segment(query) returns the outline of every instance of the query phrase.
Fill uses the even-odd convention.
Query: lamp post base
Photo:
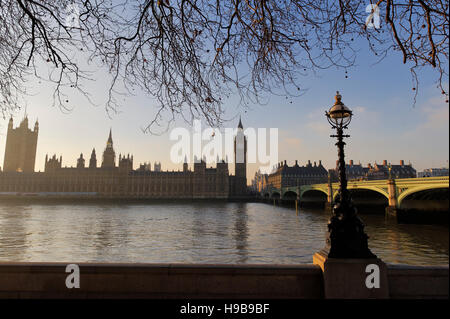
[[[321,268],[323,272],[325,299],[384,299],[389,298],[389,289],[387,273],[387,268],[384,262],[377,258],[365,258],[361,259],[355,258],[331,258],[323,251],[313,254],[313,263]]]
[[[371,252],[368,246],[368,237],[364,230],[364,225],[361,220],[356,214],[356,209],[351,205],[344,207],[340,205],[336,205],[333,209],[333,214],[328,225],[329,235],[327,239],[327,245],[324,250],[327,254],[329,258],[357,258],[361,259],[368,258],[377,258],[377,256]],[[346,214],[342,214],[344,209],[346,210]]]

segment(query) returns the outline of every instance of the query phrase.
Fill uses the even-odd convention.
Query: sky
[[[384,160],[395,164],[402,160],[410,162],[417,171],[433,167],[448,167],[449,151],[449,107],[435,82],[437,75],[431,68],[419,72],[420,85],[417,103],[413,105],[412,79],[408,66],[402,64],[401,56],[394,52],[382,62],[375,64],[376,58],[362,46],[355,65],[346,75],[344,70],[328,69],[299,78],[299,82],[306,91],[302,96],[294,98],[271,95],[265,105],[252,105],[247,109],[240,107],[238,101],[232,98],[225,101],[226,117],[232,119],[223,127],[236,127],[241,116],[244,128],[278,128],[278,161],[286,161],[292,165],[297,159],[300,165],[321,160],[326,169],[335,167],[337,156],[335,141],[329,136],[333,133],[324,115],[325,111],[333,105],[336,91],[340,91],[344,103],[354,111],[354,117],[347,132],[351,137],[346,140],[346,160],[353,159],[355,163],[380,163]],[[62,155],[64,166],[74,166],[81,152],[87,160],[95,147],[99,163],[111,128],[116,154],[134,154],[134,169],[142,162],[161,162],[163,170],[182,170],[182,164],[170,162],[170,150],[176,142],[169,139],[169,132],[160,136],[144,133],[143,129],[154,117],[158,104],[155,100],[142,94],[124,98],[118,113],[107,112],[104,106],[104,95],[109,84],[101,79],[89,85],[98,106],[91,105],[82,97],[71,98],[70,104],[73,109],[69,112],[62,112],[58,107],[52,107],[52,91],[44,81],[40,83],[33,79],[28,82],[29,94],[21,111],[14,114],[15,128],[24,116],[26,108],[31,127],[38,118],[40,127],[38,141],[35,171],[43,171],[45,155]],[[3,166],[4,152],[8,118],[0,119],[0,166]],[[248,184],[260,164],[248,164],[247,175]],[[170,128],[189,127],[185,122],[178,120]],[[230,164],[230,171],[234,174],[234,166]]]

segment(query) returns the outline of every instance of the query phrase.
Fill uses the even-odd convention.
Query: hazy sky
[[[353,110],[355,115],[348,131],[352,138],[347,139],[346,158],[365,164],[369,162],[381,162],[385,159],[392,163],[397,163],[401,160],[410,161],[418,171],[431,167],[448,166],[449,150],[449,108],[435,83],[436,75],[430,69],[420,74],[420,91],[417,103],[414,107],[411,75],[408,67],[402,64],[401,57],[396,52],[377,65],[374,56],[362,47],[355,67],[348,70],[348,79],[344,70],[331,69],[299,78],[300,86],[309,90],[299,98],[271,96],[266,105],[253,105],[247,110],[240,108],[236,99],[230,99],[225,102],[226,118],[233,118],[224,127],[236,127],[241,114],[244,127],[279,128],[279,146],[278,159],[292,163],[297,159],[302,166],[309,160],[322,162],[326,168],[335,167],[337,152],[334,141],[329,135],[333,133],[324,115],[325,110],[333,104],[336,90],[340,90],[344,103]],[[158,136],[143,133],[142,129],[152,120],[158,103],[150,97],[142,95],[124,98],[119,113],[109,115],[104,108],[105,94],[109,82],[100,80],[88,85],[98,106],[93,106],[80,96],[70,97],[71,112],[65,113],[52,106],[52,90],[43,82],[29,80],[30,94],[25,105],[31,126],[38,117],[40,125],[35,169],[43,171],[45,154],[63,156],[63,166],[75,166],[80,153],[89,158],[92,148],[96,149],[99,163],[104,149],[110,128],[112,128],[114,145],[117,154],[133,154],[135,168],[142,162],[161,161],[163,170],[181,169],[183,165],[171,163],[169,157],[170,149],[175,142],[169,140],[169,133]],[[2,167],[8,118],[0,119],[0,163]],[[247,173],[249,183],[257,169],[257,165],[249,165]],[[16,127],[24,114],[23,110],[13,116]],[[188,126],[183,122],[179,121],[171,127]]]

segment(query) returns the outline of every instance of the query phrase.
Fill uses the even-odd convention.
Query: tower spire
[[[110,130],[106,146],[106,148],[113,148],[112,130],[110,127]]]
[[[108,143],[111,143],[111,145],[113,141],[112,140],[112,129],[110,128],[109,136],[108,139]]]
[[[243,129],[242,121],[241,120],[241,115],[240,117],[238,127],[238,128]]]

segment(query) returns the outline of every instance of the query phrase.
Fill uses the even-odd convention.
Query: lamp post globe
[[[350,136],[343,134],[343,130],[348,128],[354,113],[342,102],[342,96],[337,92],[334,105],[329,110],[325,112],[328,121],[333,129],[336,129],[337,134],[330,137],[337,137],[338,157],[338,166],[339,186],[338,197],[336,198],[331,217],[328,224],[328,232],[326,252],[329,258],[377,258],[368,248],[368,237],[364,231],[364,225],[357,215],[357,211],[352,202],[350,194],[347,188],[347,183],[345,159],[344,149],[345,143],[343,139]]]
[[[333,128],[342,128],[340,129],[346,128],[350,124],[353,113],[342,101],[342,97],[338,90],[335,99],[335,103],[326,114],[327,118],[329,122]]]

